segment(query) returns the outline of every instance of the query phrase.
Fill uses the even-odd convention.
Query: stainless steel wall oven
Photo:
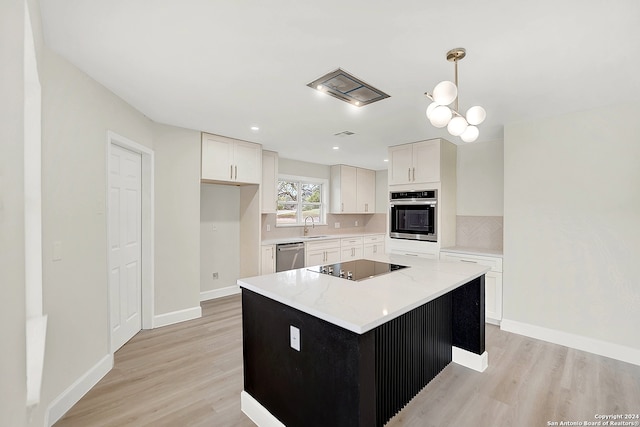
[[[390,229],[390,237],[400,239],[419,240],[437,242],[437,190],[427,190],[423,191],[390,191],[390,207],[389,211]]]

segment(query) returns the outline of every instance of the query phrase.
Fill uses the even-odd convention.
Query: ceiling
[[[455,47],[466,47],[467,57],[459,63],[460,110],[479,104],[488,112],[477,143],[502,138],[505,124],[640,99],[640,3],[636,0],[583,0],[489,1],[463,0],[444,2],[417,0],[390,2],[375,0],[326,1],[274,0],[268,2],[253,0],[41,0],[45,43],[154,121],[260,143],[267,149],[278,151],[281,157],[326,164],[344,163],[375,169],[386,169],[386,146],[438,137],[463,145],[459,139],[431,126],[424,114],[430,101],[423,95],[442,80],[453,80],[453,64],[445,60],[446,51]],[[308,88],[306,84],[339,67],[390,95],[387,99],[359,108]],[[350,136],[334,136],[345,130],[355,133]]]

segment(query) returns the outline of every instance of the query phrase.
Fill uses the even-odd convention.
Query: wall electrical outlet
[[[355,221],[355,225],[357,228],[358,224],[358,220]]]
[[[212,273],[212,275],[214,280],[219,278],[219,276],[218,272],[216,272]]]
[[[334,228],[339,229],[340,227],[340,222],[335,222],[334,224]]]
[[[267,232],[271,231],[271,225],[269,224],[266,225],[266,230]]]
[[[290,325],[290,346],[295,350],[300,351],[300,331],[299,329],[295,327]]]

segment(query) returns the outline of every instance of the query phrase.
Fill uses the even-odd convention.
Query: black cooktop
[[[389,273],[401,269],[408,268],[408,266],[401,265],[362,259],[357,260],[325,265],[308,268],[308,270],[323,274],[331,275],[349,280],[359,281],[371,278],[380,275]]]

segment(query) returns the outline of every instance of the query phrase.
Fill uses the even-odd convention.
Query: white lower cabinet
[[[261,275],[275,273],[276,271],[276,263],[275,252],[276,248],[275,245],[263,245],[261,248]]]
[[[334,263],[340,262],[341,252],[340,243],[340,239],[334,239],[330,240],[325,240],[305,243],[305,266],[311,266]]]
[[[502,273],[491,271],[485,274],[485,318],[491,323],[491,321],[500,322],[502,318]]]
[[[365,236],[364,239],[363,258],[374,258],[385,253],[385,243],[384,245],[385,238],[384,234]]]
[[[349,261],[359,259],[361,259],[363,255],[363,237],[355,237],[353,238],[345,238],[341,239],[341,252],[340,261]]]
[[[408,256],[412,256],[421,258],[432,259],[438,259],[438,255],[437,253],[425,252],[418,252],[399,249],[393,249],[389,252],[392,254]]]
[[[502,269],[502,258],[480,255],[470,255],[451,252],[441,251],[440,255],[440,259],[447,260],[485,265],[492,268],[485,275],[485,318],[487,322],[495,324],[500,324],[502,317],[502,292],[503,288]]]

